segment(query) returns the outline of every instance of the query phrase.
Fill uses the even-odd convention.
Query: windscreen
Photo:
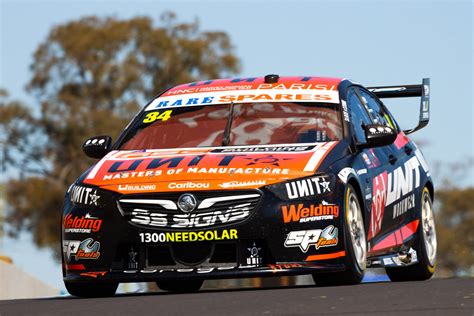
[[[333,141],[342,140],[342,126],[339,112],[336,104],[303,102],[287,102],[275,103],[248,103],[184,107],[144,112],[132,126],[119,149],[128,150],[157,149],[222,146],[226,133],[229,141],[227,145],[231,146],[244,145],[259,145],[305,143]]]

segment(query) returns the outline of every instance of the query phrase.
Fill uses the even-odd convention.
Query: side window
[[[386,113],[383,107],[379,101],[374,97],[365,91],[361,90],[358,90],[361,100],[365,106],[373,122],[372,123],[385,125],[396,129],[395,125],[388,113]]]
[[[367,110],[365,109],[356,93],[356,89],[352,87],[348,92],[347,98],[349,107],[349,111],[353,125],[355,138],[357,143],[365,143],[366,141],[365,136],[365,132],[363,126],[371,124],[371,119],[368,114]]]

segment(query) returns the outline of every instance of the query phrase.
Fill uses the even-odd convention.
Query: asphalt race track
[[[369,283],[353,286],[319,288],[312,286],[305,286],[270,288],[253,288],[225,290],[206,290],[193,294],[171,294],[163,292],[118,295],[112,298],[88,299],[80,299],[69,297],[0,301],[0,315],[134,315],[260,315],[314,315],[318,314],[387,315],[474,315],[474,278],[461,278],[459,279],[433,279],[425,282],[383,283]]]

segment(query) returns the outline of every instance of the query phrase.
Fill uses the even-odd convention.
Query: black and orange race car
[[[211,80],[180,85],[166,91],[155,98],[137,115],[113,144],[109,135],[89,138],[82,147],[87,156],[100,160],[73,183],[66,193],[62,224],[62,251],[64,283],[70,294],[78,296],[105,296],[114,294],[119,283],[155,281],[161,289],[178,292],[198,291],[206,279],[312,274],[317,285],[355,284],[360,283],[368,267],[383,267],[392,281],[429,279],[433,273],[436,262],[436,238],[432,207],[434,190],[428,167],[419,149],[406,135],[426,126],[429,120],[429,79],[423,79],[422,85],[405,85],[367,88],[345,79],[268,75],[264,77]],[[420,122],[414,129],[402,131],[380,98],[421,97]]]

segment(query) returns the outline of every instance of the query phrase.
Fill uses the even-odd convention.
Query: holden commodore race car
[[[436,263],[436,237],[432,206],[434,188],[427,164],[420,150],[407,135],[427,125],[429,118],[429,79],[423,79],[422,84],[365,88],[347,79],[268,75],[264,77],[210,80],[180,85],[159,94],[140,111],[113,144],[110,136],[96,136],[85,141],[83,148],[86,155],[99,160],[70,186],[66,194],[62,220],[62,255],[64,283],[70,294],[77,296],[112,296],[121,282],[155,282],[163,290],[178,292],[198,291],[206,279],[311,274],[319,286],[360,283],[368,267],[384,267],[391,281],[422,280],[432,277]],[[419,124],[415,128],[403,131],[380,98],[421,97]]]

